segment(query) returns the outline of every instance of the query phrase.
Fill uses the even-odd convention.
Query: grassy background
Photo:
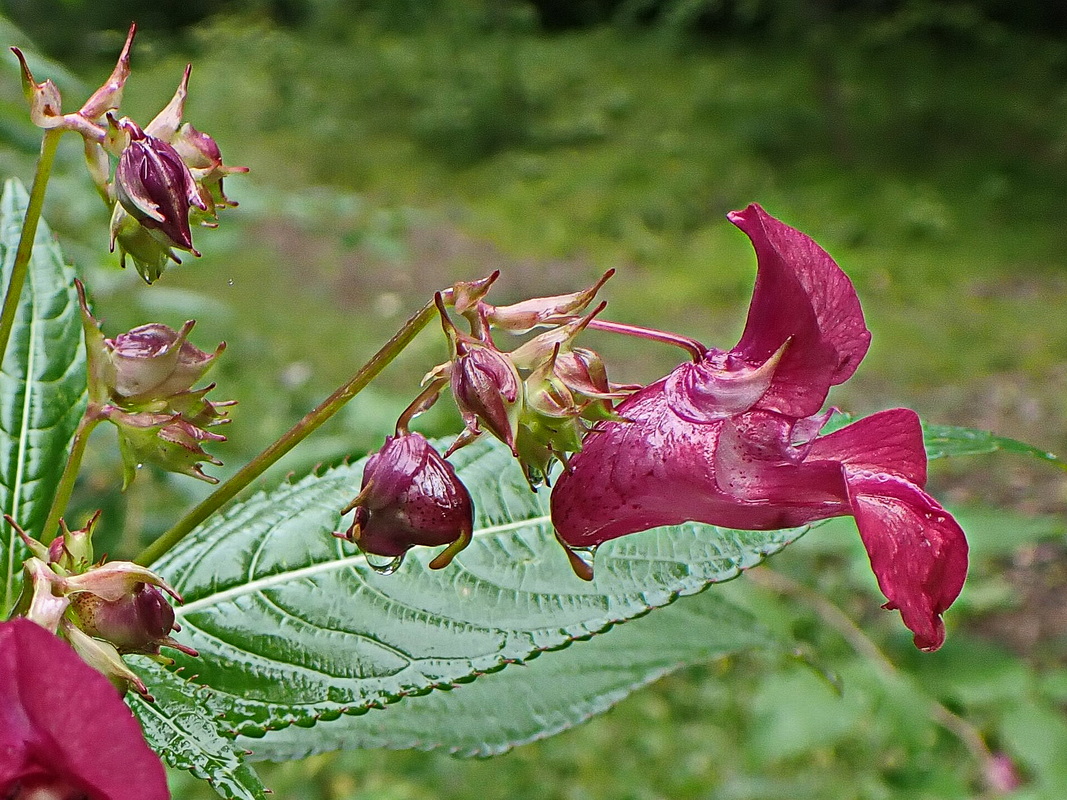
[[[499,299],[576,290],[611,266],[620,270],[604,292],[613,319],[677,330],[723,348],[735,343],[755,271],[750,247],[723,215],[752,201],[811,235],[837,258],[856,284],[875,340],[863,367],[830,400],[856,414],[906,404],[931,421],[981,427],[1067,452],[1067,226],[1067,48],[1060,42],[1001,31],[962,38],[873,26],[859,34],[694,36],[661,28],[591,27],[546,34],[521,4],[491,22],[458,2],[443,4],[432,25],[398,25],[373,14],[321,18],[290,28],[253,13],[218,15],[174,36],[150,31],[139,39],[123,111],[144,122],[168,99],[186,61],[195,63],[187,118],[219,140],[228,161],[253,168],[227,185],[242,207],[226,213],[221,229],[196,233],[203,259],[187,259],[150,289],[117,268],[107,249],[107,216],[79,172],[79,147],[68,140],[46,213],[89,282],[109,334],[148,321],[200,320],[193,339],[205,348],[227,339],[215,393],[240,400],[229,442],[216,450],[230,470],[260,449],[350,374],[435,289],[500,268]],[[930,798],[975,796],[976,766],[957,740],[935,725],[914,686],[966,716],[1017,763],[1031,783],[1019,796],[1053,797],[1067,781],[1064,529],[1067,481],[1047,467],[992,457],[936,467],[932,490],[963,517],[976,551],[973,578],[949,616],[950,642],[932,657],[914,653],[895,616],[876,611],[877,592],[855,535],[822,533],[775,559],[773,567],[840,603],[904,670],[903,683],[880,675],[807,607],[745,579],[721,588],[795,636],[845,681],[841,698],[806,668],[747,657],[684,670],[579,729],[483,763],[436,754],[360,752],[314,758],[263,772],[278,796],[298,798]],[[290,457],[271,479],[375,448],[425,370],[445,356],[439,337],[425,335],[374,389]],[[82,511],[101,506],[117,553],[165,528],[203,488],[156,474],[145,475],[120,502],[112,492],[119,470],[110,441],[98,435],[76,501]],[[3,173],[30,178],[36,135],[21,121],[16,74],[7,63],[0,75]],[[592,336],[619,380],[652,380],[679,360],[663,348]],[[85,36],[89,53],[62,84],[71,107],[110,70],[91,55],[118,51],[121,33]],[[208,797],[212,792],[176,775],[176,797]],[[456,429],[448,412],[435,410],[425,427],[442,432]]]

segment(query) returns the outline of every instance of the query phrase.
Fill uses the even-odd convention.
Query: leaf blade
[[[923,429],[928,458],[934,459],[972,455],[980,455],[1002,452],[1032,457],[1048,462],[1067,471],[1067,462],[1053,453],[1023,442],[982,430],[963,427],[923,423]]]
[[[609,709],[631,693],[683,667],[752,648],[787,649],[750,615],[713,593],[707,592],[612,629],[610,633],[572,644],[565,648],[446,691],[433,692],[357,716],[343,716],[335,721],[309,729],[295,726],[269,733],[262,739],[238,739],[260,760],[288,760],[334,749],[371,748],[443,750],[459,756],[482,757],[500,754],[512,748],[565,730]]]
[[[146,659],[141,659],[135,666],[138,672],[152,681],[155,701],[150,702],[133,693],[127,701],[141,723],[147,743],[172,767],[191,772],[194,776],[208,781],[219,795],[229,800],[266,800],[265,790],[253,768],[246,764],[231,742],[222,736],[198,694],[200,688]]]
[[[456,466],[472,491],[478,511],[475,540],[446,571],[425,568],[432,553],[418,548],[395,575],[383,576],[368,568],[363,557],[329,534],[341,526],[338,512],[358,490],[361,464],[342,467],[250,499],[204,526],[154,565],[188,600],[177,612],[184,629],[183,640],[202,653],[196,661],[177,660],[213,689],[209,703],[233,725],[233,732],[254,736],[292,724],[308,725],[455,684],[596,633],[717,582],[730,579],[796,539],[804,531],[742,532],[689,524],[608,542],[597,555],[596,580],[592,585],[575,578],[551,534],[545,495],[531,493],[507,449],[485,440],[457,453]]]
[[[0,507],[31,533],[38,533],[45,520],[65,463],[66,455],[86,402],[85,354],[74,286],[74,270],[65,264],[57,244],[43,219],[37,230],[33,252],[15,323],[0,374]],[[18,181],[8,180],[0,201],[0,286],[8,284],[29,195]],[[0,522],[0,619],[8,614],[16,598],[21,577],[20,564],[29,553],[9,525]]]

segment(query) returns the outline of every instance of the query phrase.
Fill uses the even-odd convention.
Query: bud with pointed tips
[[[165,246],[178,248],[199,255],[193,247],[189,218],[190,206],[207,209],[189,169],[171,144],[146,134],[128,119],[118,124],[130,132],[130,142],[120,156],[115,178],[116,197],[125,210],[145,227]]]
[[[611,269],[606,272],[594,285],[582,291],[563,295],[535,298],[506,306],[490,306],[486,303],[486,320],[494,326],[518,334],[525,333],[537,327],[564,324],[573,320],[584,311],[607,280],[614,274],[615,270]]]
[[[225,436],[205,430],[184,419],[178,414],[156,413],[148,411],[129,413],[113,406],[105,409],[106,417],[118,427],[120,448],[124,470],[124,490],[133,482],[140,467],[149,462],[167,471],[188,475],[209,483],[218,483],[218,479],[203,472],[201,467],[203,462],[219,466],[223,463],[203,449],[202,443],[227,441]]]
[[[159,654],[161,646],[173,647],[195,657],[196,652],[170,637],[172,631],[180,630],[176,624],[174,610],[157,587],[145,583],[136,583],[132,590],[110,601],[96,594],[85,592],[73,595],[72,608],[78,617],[80,629],[89,635],[110,642],[121,654],[134,653],[152,655]]]
[[[507,355],[491,347],[476,343],[459,343],[451,374],[451,389],[457,405],[469,430],[476,431],[482,426],[514,451],[515,433],[523,403],[521,378]]]
[[[188,320],[178,332],[158,322],[143,325],[105,341],[106,350],[114,369],[113,395],[129,403],[137,403],[168,398],[189,391],[194,383],[202,377],[225,348],[225,343],[221,343],[213,354],[202,351],[186,340],[196,322]]]
[[[429,563],[432,569],[446,566],[457,553],[470,542],[473,528],[473,506],[469,493],[456,474],[453,467],[417,432],[388,437],[381,450],[368,458],[365,466],[359,496],[342,512],[355,511],[353,523],[343,537],[357,544],[364,553],[388,557],[400,557],[413,546],[450,546]]]
[[[165,245],[156,238],[119,203],[115,203],[112,215],[110,230],[111,237],[110,244],[111,253],[117,248],[120,256],[120,266],[125,270],[127,257],[133,260],[135,269],[145,282],[150,285],[160,278],[169,262],[180,264],[180,260],[169,246]]]

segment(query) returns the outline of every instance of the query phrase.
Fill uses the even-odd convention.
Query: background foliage
[[[753,199],[824,244],[855,281],[876,339],[866,362],[832,402],[858,413],[907,403],[929,421],[980,427],[1067,452],[1067,325],[1056,311],[1067,304],[1067,232],[1062,223],[1067,185],[1067,49],[1058,4],[735,2],[434,3],[366,2],[94,3],[3,0],[0,7],[28,33],[4,27],[4,43],[33,45],[70,68],[34,63],[75,99],[107,73],[129,18],[144,23],[126,103],[134,115],[149,118],[169,97],[187,59],[195,62],[189,117],[220,140],[228,160],[254,169],[230,188],[242,204],[217,232],[198,233],[204,259],[190,260],[147,291],[106,253],[107,218],[80,174],[78,147],[66,142],[45,213],[89,283],[108,333],[153,319],[177,326],[189,315],[199,320],[193,339],[206,348],[226,338],[230,349],[212,378],[241,402],[221,455],[230,470],[274,437],[348,375],[434,287],[502,268],[501,290],[512,297],[583,287],[609,265],[621,269],[606,293],[613,318],[674,328],[718,346],[736,342],[754,270],[746,241],[722,217]],[[936,655],[917,654],[892,616],[882,612],[857,539],[845,527],[826,526],[771,561],[777,572],[832,599],[865,629],[902,671],[886,675],[861,656],[805,601],[753,576],[711,590],[801,647],[842,681],[841,695],[808,668],[777,655],[735,655],[677,672],[587,725],[489,761],[458,760],[440,753],[352,751],[262,770],[282,798],[485,798],[539,795],[564,798],[959,798],[975,796],[973,763],[958,741],[930,720],[934,700],[967,717],[1019,764],[1029,781],[1018,797],[1057,797],[1067,759],[1067,614],[1063,474],[1042,464],[1003,455],[938,462],[932,488],[958,514],[974,545],[973,579],[950,614],[949,643]],[[427,366],[444,357],[439,341],[426,335],[376,389],[294,453],[265,483],[376,448]],[[99,433],[77,501],[83,513],[104,503],[112,554],[131,553],[201,493],[201,486],[157,474],[142,476],[122,504],[111,492],[120,472],[106,433]],[[38,140],[24,120],[13,59],[0,66],[0,156],[4,173],[28,178]],[[651,380],[674,365],[674,353],[603,339],[619,380]],[[437,410],[423,430],[445,434],[456,422]],[[176,795],[210,796],[176,775]]]

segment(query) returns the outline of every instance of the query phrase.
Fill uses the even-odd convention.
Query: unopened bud
[[[113,395],[130,403],[167,398],[190,390],[193,384],[201,378],[225,347],[224,342],[212,353],[204,352],[186,340],[195,322],[189,321],[178,331],[159,323],[143,325],[105,341],[106,350],[114,369]]]
[[[456,344],[459,352],[453,363],[451,374],[451,387],[455,401],[469,430],[477,431],[481,425],[514,451],[515,431],[522,404],[522,385],[518,371],[507,356],[494,348],[478,343],[460,343]]]
[[[189,215],[191,205],[207,210],[191,173],[173,146],[162,140],[146,134],[129,121],[125,119],[120,125],[131,132],[131,140],[120,156],[115,179],[116,193],[119,203],[163,244],[198,254],[192,243]]]
[[[473,506],[469,493],[456,474],[453,467],[418,432],[388,437],[383,447],[366,461],[359,496],[342,512],[355,511],[353,522],[344,537],[356,543],[364,553],[389,557],[400,557],[413,546],[450,546],[429,563],[431,568],[443,568],[470,542],[473,526]]]
[[[151,284],[158,280],[169,262],[181,263],[169,245],[165,245],[155,237],[120,204],[116,203],[113,210],[110,229],[111,235],[111,251],[118,249],[121,267],[126,268],[127,256],[133,261],[135,269],[146,283]]]
[[[145,463],[151,463],[167,471],[188,475],[210,483],[217,483],[218,479],[204,473],[201,468],[202,461],[218,466],[223,463],[202,449],[203,443],[226,441],[226,436],[205,430],[183,419],[180,415],[148,412],[127,413],[111,406],[107,411],[107,418],[118,427],[120,448],[124,469],[124,490],[134,480],[138,469]]]
[[[91,636],[108,641],[115,646],[119,653],[159,654],[161,646],[174,647],[192,655],[196,652],[170,638],[171,631],[180,630],[175,624],[175,611],[157,587],[138,582],[130,592],[115,600],[107,600],[88,592],[78,593],[72,597],[72,606],[78,617],[80,628]]]

